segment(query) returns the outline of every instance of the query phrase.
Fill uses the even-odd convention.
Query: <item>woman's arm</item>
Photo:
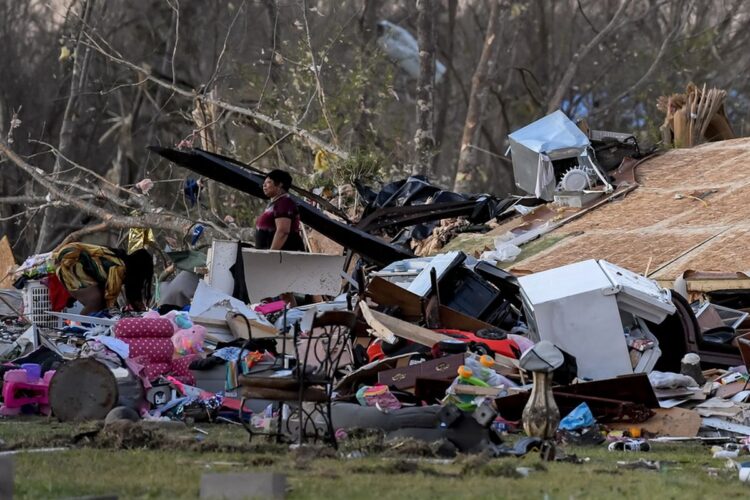
[[[285,217],[277,217],[275,220],[275,225],[276,229],[270,249],[273,250],[281,250],[286,242],[291,231],[292,219]]]

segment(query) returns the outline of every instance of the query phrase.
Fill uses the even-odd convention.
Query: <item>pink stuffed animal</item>
[[[201,325],[194,325],[190,328],[178,330],[172,337],[172,342],[175,348],[175,354],[179,356],[203,353],[203,345],[206,334],[206,329]]]

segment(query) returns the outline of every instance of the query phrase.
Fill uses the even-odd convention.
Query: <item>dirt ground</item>
[[[565,462],[543,462],[537,457],[490,459],[483,456],[460,456],[451,460],[436,458],[429,446],[414,442],[384,443],[375,436],[354,436],[342,442],[338,452],[321,445],[292,449],[255,438],[251,444],[243,428],[226,424],[197,426],[208,435],[188,427],[166,430],[127,425],[101,430],[100,424],[66,425],[37,418],[29,419],[0,420],[0,448],[3,453],[14,450],[15,498],[64,498],[114,494],[119,498],[198,498],[201,473],[264,471],[287,474],[288,498],[376,498],[380,500],[394,498],[531,498],[535,499],[606,498],[710,498],[748,497],[750,485],[738,481],[736,470],[727,468],[724,460],[712,459],[709,448],[698,444],[654,444],[652,451],[645,453],[608,452],[605,445],[593,447],[563,447],[562,452],[578,459]],[[659,470],[622,468],[617,461],[633,462],[640,459],[659,461]],[[40,448],[66,448],[53,451],[34,451]]]

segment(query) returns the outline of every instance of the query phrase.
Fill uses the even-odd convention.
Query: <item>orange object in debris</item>
[[[464,365],[460,365],[457,371],[458,375],[458,376],[464,379],[467,379],[473,376],[473,371],[468,367]]]

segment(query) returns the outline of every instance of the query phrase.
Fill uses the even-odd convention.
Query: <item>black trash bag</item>
[[[25,355],[11,361],[12,363],[19,366],[23,364],[30,363],[38,364],[41,366],[42,374],[50,370],[54,370],[64,362],[64,359],[59,355],[45,346],[41,346]]]

